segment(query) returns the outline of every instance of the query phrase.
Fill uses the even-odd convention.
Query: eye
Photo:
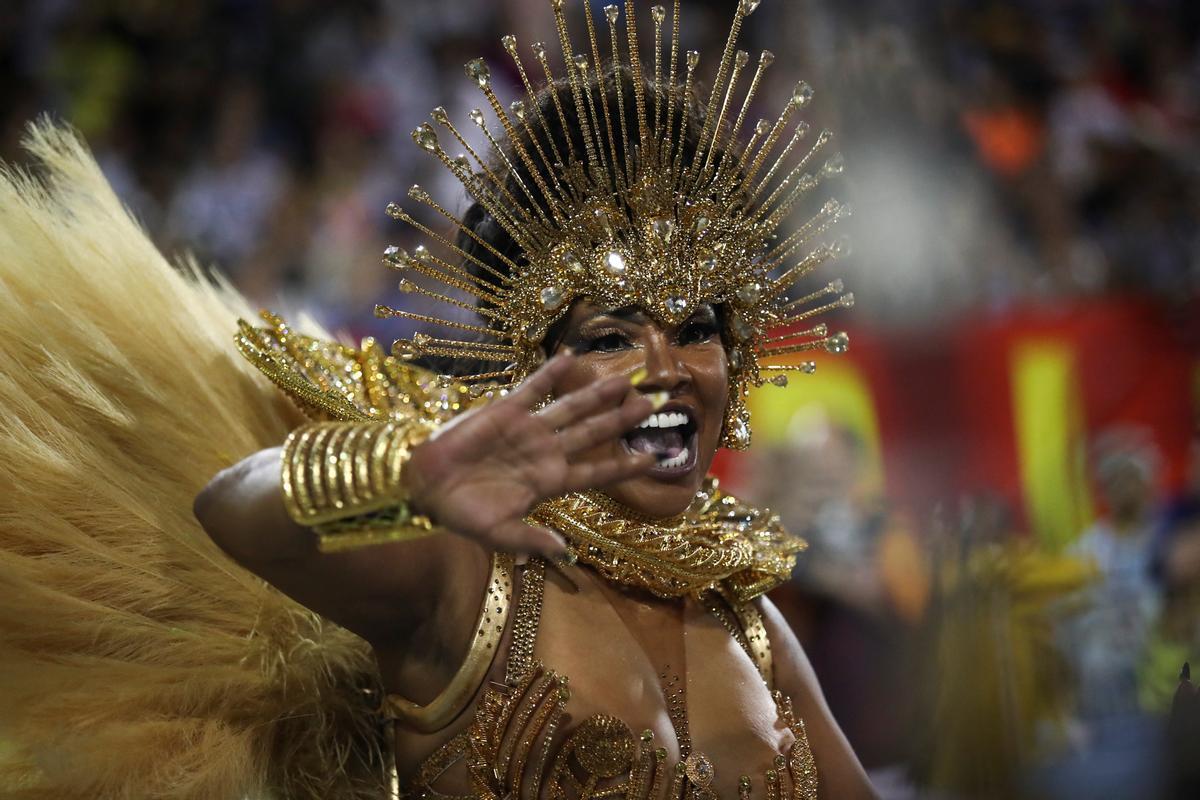
[[[589,352],[612,352],[623,349],[629,346],[629,341],[626,335],[617,331],[601,331],[587,338],[584,343],[584,351]]]
[[[719,333],[717,323],[710,319],[699,318],[688,321],[680,330],[678,338],[680,343],[684,345],[697,344],[706,342]]]

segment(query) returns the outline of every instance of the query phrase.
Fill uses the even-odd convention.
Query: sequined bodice
[[[411,795],[437,800],[454,796],[438,790],[440,779],[456,766],[464,763],[472,785],[469,797],[498,799],[512,797],[585,798],[625,797],[646,800],[717,797],[711,786],[716,771],[703,753],[681,750],[682,760],[674,762],[649,730],[637,734],[618,717],[596,713],[575,724],[568,713],[572,689],[568,678],[533,659],[543,600],[545,562],[534,559],[524,569],[512,624],[503,682],[492,681],[482,690],[470,725],[424,761],[411,782]],[[790,701],[779,692],[772,693],[782,722],[796,738],[786,754],[777,756],[772,767],[757,782],[743,775],[738,796],[749,798],[752,784],[765,782],[767,800],[817,797],[817,776],[803,721],[795,718]],[[770,650],[761,620],[752,605],[727,602],[714,591],[700,598],[750,656],[769,686],[771,669]]]

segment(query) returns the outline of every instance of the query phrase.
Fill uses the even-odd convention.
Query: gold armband
[[[428,518],[412,512],[402,474],[412,448],[429,437],[434,429],[428,423],[411,421],[327,422],[304,425],[291,433],[282,447],[281,480],[286,509],[293,520],[316,531],[320,550],[329,552],[421,537],[437,530]]]

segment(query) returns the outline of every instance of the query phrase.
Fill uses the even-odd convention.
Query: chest
[[[694,600],[661,601],[614,592],[591,573],[574,570],[546,581],[540,567],[525,573],[504,646],[507,658],[498,660],[463,729],[420,765],[412,788],[430,796],[591,798],[618,795],[643,799],[731,797],[804,798],[816,796],[816,773],[802,722],[793,718],[788,700],[772,694],[763,678],[761,658],[767,651],[764,632],[756,649],[742,633],[741,618]]]

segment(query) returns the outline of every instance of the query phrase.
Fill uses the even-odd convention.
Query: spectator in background
[[[1098,576],[1087,592],[1085,607],[1071,624],[1071,635],[1066,651],[1075,662],[1079,684],[1078,715],[1085,725],[1137,715],[1140,711],[1137,676],[1161,608],[1161,593],[1152,572],[1155,505],[1156,459],[1152,444],[1134,430],[1109,430],[1096,439],[1093,449],[1093,478],[1106,511],[1071,547],[1069,551],[1094,565]]]

